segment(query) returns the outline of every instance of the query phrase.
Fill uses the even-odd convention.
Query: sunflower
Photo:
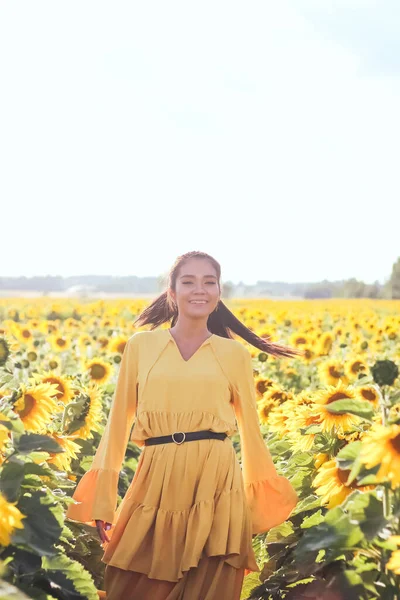
[[[55,333],[49,337],[49,341],[52,348],[54,352],[58,353],[59,352],[65,352],[65,351],[70,349],[71,345],[71,340],[59,334]]]
[[[92,381],[98,384],[103,384],[107,382],[110,378],[112,373],[112,367],[109,363],[105,361],[100,358],[96,358],[85,362],[84,368],[87,373]]]
[[[315,434],[308,433],[302,434],[300,430],[308,427],[312,425],[318,424],[318,417],[312,414],[308,405],[298,405],[295,406],[292,414],[292,418],[287,422],[291,428],[290,437],[294,440],[292,450],[295,452],[309,452],[314,444]]]
[[[120,335],[111,339],[108,346],[110,352],[116,352],[122,355],[124,351],[126,344],[128,340],[128,337]]]
[[[359,417],[348,413],[340,414],[336,414],[330,413],[327,407],[332,403],[339,400],[351,400],[357,397],[356,391],[352,388],[339,381],[338,386],[328,386],[328,388],[317,393],[315,397],[315,402],[314,406],[311,410],[313,415],[318,417],[317,422],[320,423],[323,431],[328,432],[343,433],[352,429],[355,424],[359,422]]]
[[[347,361],[346,361],[344,369],[349,381],[353,381],[357,379],[361,376],[366,375],[368,370],[368,366],[366,362],[363,358],[359,356],[355,356],[355,357]]]
[[[15,529],[23,529],[22,521],[25,517],[16,506],[16,503],[9,503],[4,496],[0,492],[0,546],[5,547],[11,543],[11,539]]]
[[[104,336],[100,336],[97,338],[97,342],[101,350],[105,350],[108,348],[109,342],[110,341],[108,337]]]
[[[74,438],[87,439],[93,438],[93,431],[100,431],[103,416],[102,393],[95,382],[88,385],[87,398],[87,404],[85,407],[83,418],[84,418],[84,424],[77,430],[73,432]]]
[[[32,384],[28,387],[21,383],[20,390],[20,394],[14,405],[14,409],[18,414],[26,430],[37,433],[42,431],[48,425],[52,418],[52,415],[60,410],[55,399],[58,390],[56,385],[50,383]]]
[[[380,464],[379,470],[376,476],[379,482],[389,481],[397,488],[400,484],[400,424],[393,424],[386,427],[380,424],[374,424],[364,437],[363,444],[360,455],[360,459],[368,469]]]
[[[364,385],[356,388],[356,392],[360,400],[367,401],[371,403],[376,410],[379,406],[379,395],[376,389],[373,385],[369,384],[370,385]]]
[[[263,400],[268,401],[272,401],[278,404],[281,404],[289,400],[293,399],[293,394],[290,392],[284,390],[274,383],[273,385],[269,387],[263,396]]]
[[[340,469],[337,464],[336,459],[332,459],[325,462],[321,465],[315,478],[312,486],[316,488],[316,494],[321,497],[321,503],[330,509],[341,504],[346,498],[355,489],[362,491],[366,491],[374,488],[371,486],[358,486],[354,481],[350,484],[346,484],[351,470]]]
[[[26,327],[17,327],[14,331],[15,336],[17,337],[19,341],[25,344],[30,344],[33,340],[33,336],[31,331]]]
[[[393,571],[396,575],[400,575],[400,549],[393,552],[386,566],[389,570]],[[392,542],[398,546],[400,546],[400,536],[391,536],[388,541]]]
[[[325,332],[318,338],[317,348],[316,353],[320,356],[328,355],[330,352],[332,348],[334,340],[334,335],[330,332]]]
[[[272,400],[266,399],[262,400],[260,400],[258,404],[258,411],[259,419],[263,425],[268,423],[268,418],[269,414],[273,408],[275,408],[278,404],[277,402]]]
[[[316,355],[316,353],[313,348],[309,345],[306,345],[302,346],[303,353],[302,357],[301,357],[306,364],[308,364],[312,362]]]
[[[74,441],[75,436],[68,436],[59,434],[52,432],[47,432],[46,435],[53,438],[64,450],[64,452],[56,453],[51,453],[48,462],[54,464],[59,469],[68,472],[70,468],[71,460],[78,458],[77,455],[82,450],[81,446]]]
[[[260,375],[258,375],[255,379],[254,383],[255,383],[256,394],[259,399],[263,398],[264,393],[270,388],[274,385],[274,381],[272,379],[264,377]]]
[[[268,416],[268,425],[270,430],[278,433],[283,436],[290,433],[291,429],[289,425],[292,414],[292,406],[288,401],[276,407],[271,409]]]
[[[295,332],[290,336],[289,341],[289,345],[292,346],[299,347],[303,345],[309,345],[311,342],[310,336],[304,333]]]
[[[48,383],[54,384],[57,388],[56,397],[58,401],[65,405],[69,403],[73,399],[74,395],[74,391],[72,390],[71,385],[67,377],[58,375],[53,371],[48,371],[38,375],[33,376],[37,382]]]
[[[333,359],[319,364],[318,367],[319,375],[321,379],[325,384],[329,385],[333,385],[337,384],[340,380],[344,383],[348,383],[347,377],[346,377],[344,372],[344,368],[341,362]]]

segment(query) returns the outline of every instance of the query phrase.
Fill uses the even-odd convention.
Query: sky
[[[194,249],[210,253],[222,266],[222,280],[252,284],[260,280],[298,282],[357,278],[369,283],[386,281],[400,252],[400,153],[400,3],[396,0],[315,0],[187,1],[89,0],[49,1],[3,0],[0,5],[0,168],[1,276],[94,274],[156,276],[166,273],[178,256]]]

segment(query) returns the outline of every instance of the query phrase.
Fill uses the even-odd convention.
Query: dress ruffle
[[[243,490],[239,489],[228,492],[223,492],[213,500],[199,501],[187,510],[167,510],[130,501],[121,511],[117,525],[109,534],[110,542],[105,545],[105,552],[102,560],[108,564],[124,569],[144,573],[150,578],[176,582],[182,577],[184,572],[197,565],[202,556],[225,556],[227,563],[236,568],[243,567],[253,571],[259,570],[251,547],[251,523],[243,498]]]

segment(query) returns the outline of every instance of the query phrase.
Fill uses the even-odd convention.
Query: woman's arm
[[[253,525],[253,534],[264,532],[286,520],[297,503],[298,499],[297,495],[289,480],[282,476],[278,475],[270,453],[261,432],[258,415],[251,353],[240,343],[240,355],[237,367],[236,388],[233,393],[233,405],[241,442],[242,470],[246,497],[251,510]]]

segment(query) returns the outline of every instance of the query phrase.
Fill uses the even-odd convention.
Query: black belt
[[[227,434],[222,432],[221,433],[208,430],[203,431],[189,432],[188,433],[180,432],[174,432],[173,434],[169,435],[162,436],[149,438],[145,440],[145,445],[151,445],[168,443],[173,442],[177,444],[181,444],[185,441],[190,441],[204,439],[218,439],[223,441],[227,436]]]

